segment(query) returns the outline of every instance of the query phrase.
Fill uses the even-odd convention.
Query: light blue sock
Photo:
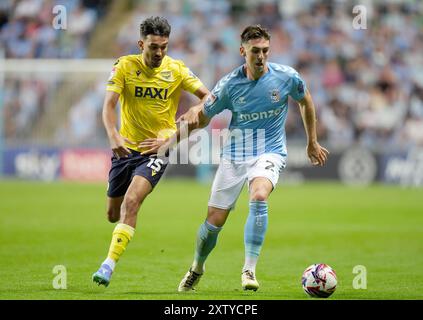
[[[255,269],[260,252],[263,244],[268,223],[268,206],[266,201],[250,201],[249,208],[249,214],[245,225],[244,232],[245,258],[245,263],[242,271],[249,270],[255,272]]]
[[[222,227],[217,227],[211,224],[206,220],[200,227],[197,234],[197,238],[196,249],[193,263],[192,268],[193,271],[199,273],[204,273],[204,264],[209,254],[216,245],[218,235]]]

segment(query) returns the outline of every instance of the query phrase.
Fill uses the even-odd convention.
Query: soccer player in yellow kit
[[[113,154],[111,167],[109,175],[107,214],[110,222],[119,222],[114,229],[112,239],[107,257],[97,272],[93,274],[92,278],[94,282],[107,287],[116,264],[135,232],[137,214],[142,202],[153,189],[163,174],[167,165],[166,158],[157,157],[157,154],[145,154],[146,148],[141,147],[141,142],[147,139],[157,138],[166,138],[176,132],[175,117],[182,89],[195,95],[204,102],[209,92],[199,79],[186,67],[182,61],[175,60],[166,55],[171,28],[166,19],[159,17],[150,17],[141,23],[140,28],[141,39],[137,42],[141,50],[141,54],[124,56],[118,59],[113,67],[108,81],[107,88],[103,109],[103,120]],[[119,99],[121,106],[121,129],[117,130],[116,104]],[[157,135],[164,133],[163,137]]]

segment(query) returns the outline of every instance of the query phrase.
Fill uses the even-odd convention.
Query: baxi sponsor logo
[[[146,98],[151,98],[155,99],[166,100],[168,95],[168,89],[161,88],[147,87],[141,87],[135,86],[135,97]]]

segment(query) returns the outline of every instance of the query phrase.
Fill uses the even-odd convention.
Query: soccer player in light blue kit
[[[240,52],[247,62],[222,78],[216,85],[204,106],[192,108],[184,118],[193,127],[206,125],[210,118],[226,109],[232,111],[232,119],[229,128],[232,133],[237,130],[237,134],[231,134],[223,150],[221,161],[215,176],[209,201],[207,218],[198,231],[196,249],[193,264],[179,285],[178,291],[188,291],[194,289],[205,270],[205,260],[216,244],[218,236],[246,181],[249,187],[249,213],[244,230],[245,260],[241,278],[243,290],[258,290],[259,284],[255,275],[256,264],[263,244],[268,222],[268,198],[278,181],[280,172],[285,166],[287,155],[285,125],[288,109],[288,95],[299,103],[302,117],[307,136],[307,153],[313,165],[324,165],[329,152],[317,143],[315,107],[303,80],[293,68],[279,64],[267,62],[270,49],[270,34],[260,26],[249,26],[242,32]]]
[[[177,291],[190,291],[197,285],[205,270],[205,261],[216,244],[218,236],[246,181],[249,188],[249,214],[244,228],[245,261],[242,271],[241,282],[244,290],[258,290],[259,284],[255,275],[256,264],[263,244],[268,222],[268,197],[278,182],[280,171],[284,168],[287,156],[285,126],[288,108],[288,95],[299,103],[302,117],[307,136],[307,154],[313,165],[324,165],[329,152],[317,143],[315,107],[304,82],[292,67],[267,62],[270,49],[270,36],[268,31],[258,25],[248,27],[242,32],[240,52],[245,59],[245,64],[237,68],[219,81],[205,103],[191,108],[181,119],[187,121],[190,130],[207,125],[211,117],[228,108],[233,114],[229,129],[231,133],[223,149],[221,160],[213,182],[206,221],[199,228],[193,264],[180,283]]]

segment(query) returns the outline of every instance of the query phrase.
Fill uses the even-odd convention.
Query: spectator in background
[[[90,34],[94,28],[98,16],[97,12],[107,5],[105,1],[97,0],[89,1],[92,6],[88,9],[84,4],[88,1],[72,0],[55,1],[35,0],[24,0],[20,1],[0,1],[0,55],[3,49],[5,58],[23,59],[52,58],[85,58]],[[54,91],[56,87],[54,78],[46,79],[42,77],[32,80],[28,80],[29,74],[24,79],[19,76],[4,82],[3,94],[13,93],[16,99],[5,98],[5,116],[8,120],[5,125],[5,137],[12,139],[27,139],[31,137],[31,133],[36,124],[36,120],[41,119],[46,101],[47,90],[51,90],[49,96],[54,96]],[[55,30],[52,26],[53,15],[52,10],[57,3],[66,7],[68,16],[68,27],[66,31]],[[95,112],[89,115],[95,120],[99,115]],[[86,117],[87,125],[92,122]],[[71,114],[78,113],[74,110]]]
[[[274,37],[273,56],[275,62],[295,66],[313,87],[316,111],[321,118],[319,134],[325,132],[330,143],[333,138],[336,144],[356,142],[374,147],[376,142],[393,141],[401,137],[406,123],[420,123],[420,108],[422,97],[415,89],[415,78],[423,72],[423,26],[421,19],[423,8],[419,2],[399,1],[392,3],[366,1],[367,17],[367,29],[356,30],[352,26],[353,16],[351,4],[337,1],[303,0],[299,1],[287,0],[245,1],[235,2],[227,0],[214,1],[208,0],[199,1],[164,0],[135,2],[130,17],[120,28],[114,56],[137,52],[133,31],[141,20],[156,13],[166,16],[174,27],[176,40],[169,50],[169,54],[189,61],[193,71],[209,86],[213,84],[225,73],[241,62],[236,54],[237,37],[242,25],[260,23],[270,28]],[[0,1],[0,47],[5,49],[6,57],[23,58],[77,58],[85,57],[90,34],[106,6],[104,0],[74,0],[60,1],[68,10],[70,31],[66,34],[50,29],[52,7],[56,2],[38,0]],[[300,118],[293,110],[287,121],[287,132],[294,137],[302,137],[299,124]],[[413,144],[415,135],[407,135]],[[347,131],[337,135],[342,128]]]
[[[92,1],[89,8],[84,5],[85,1],[77,0],[58,1],[57,3],[52,1],[38,0],[21,0],[23,1],[7,2],[9,6],[6,5],[0,6],[0,11],[7,14],[3,22],[0,26],[0,45],[6,48],[6,58],[85,58],[89,37],[96,24],[99,13],[104,7],[107,4],[102,0]],[[53,14],[53,8],[55,4],[64,6],[67,10],[68,19],[68,23],[66,32],[61,32],[52,28]],[[102,4],[95,7],[94,3]]]

